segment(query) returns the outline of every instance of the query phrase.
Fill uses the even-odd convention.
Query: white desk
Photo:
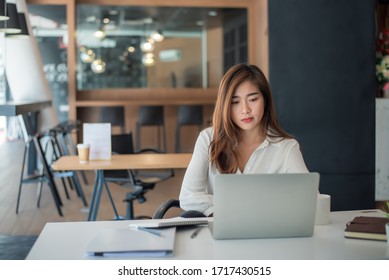
[[[365,213],[360,211],[331,212],[331,225],[316,226],[314,236],[309,238],[252,239],[240,240],[213,240],[209,228],[203,228],[195,239],[189,238],[194,229],[180,229],[176,235],[174,256],[166,259],[202,260],[213,259],[252,259],[275,259],[295,259],[299,260],[318,259],[364,259],[389,259],[389,247],[388,242],[351,239],[345,239],[344,234],[345,224],[357,215],[377,215],[377,213]],[[75,222],[47,223],[26,259],[55,259],[59,260],[98,259],[108,259],[101,257],[90,257],[85,255],[85,249],[94,234],[101,229],[127,227],[132,221],[98,221],[94,222]]]

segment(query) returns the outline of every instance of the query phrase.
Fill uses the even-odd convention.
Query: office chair
[[[179,216],[185,218],[193,218],[206,217],[204,214],[198,211],[194,210],[186,210],[186,211],[180,208],[180,201],[176,199],[170,199],[163,203],[157,208],[152,217],[154,219],[163,219],[165,215],[170,209],[177,208],[181,209],[180,214]]]
[[[146,202],[145,194],[154,188],[156,184],[174,176],[174,169],[169,169],[167,170],[113,170],[104,170],[104,176],[105,182],[112,182],[131,189],[126,195],[126,198],[122,201],[127,203],[126,218],[130,219],[151,218],[146,216],[134,216],[133,203],[136,199],[140,203]],[[159,151],[154,149],[143,149],[137,152],[134,151],[132,134],[131,132],[127,134],[119,134],[111,136],[112,153],[121,154],[148,153],[159,153]]]
[[[139,118],[136,124],[136,149],[138,150],[142,149],[141,144],[141,128],[148,126],[153,126],[157,128],[157,140],[158,144],[157,149],[165,152],[167,149],[166,136],[166,132],[164,120],[164,106],[141,106],[139,109]]]
[[[171,199],[169,200],[168,200],[159,206],[154,213],[152,217],[154,219],[162,219],[168,210],[172,208],[180,208],[180,204],[179,200],[175,199]]]
[[[178,112],[176,130],[175,145],[176,143],[175,149],[176,153],[182,152],[181,151],[181,140],[180,134],[181,136],[180,130],[182,126],[191,126],[195,125],[198,126],[199,130],[201,130],[203,126],[203,106],[199,105],[180,105],[178,108]]]

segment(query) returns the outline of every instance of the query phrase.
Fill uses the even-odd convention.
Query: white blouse
[[[207,216],[213,213],[213,196],[215,177],[219,173],[215,166],[211,166],[209,159],[209,148],[213,135],[213,128],[209,127],[201,132],[196,142],[192,158],[186,171],[183,181],[179,198],[180,202],[180,207],[185,210],[196,210],[202,212]],[[306,166],[297,141],[294,139],[286,139],[276,142],[270,138],[266,138],[251,155],[244,169],[243,174],[264,173],[305,173],[309,172]],[[238,169],[237,173],[241,173]]]

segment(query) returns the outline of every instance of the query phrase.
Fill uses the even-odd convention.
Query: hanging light
[[[87,63],[91,63],[95,60],[95,56],[96,56],[93,50],[83,47],[80,50],[80,58],[82,62]]]
[[[6,37],[15,38],[28,38],[29,34],[29,33],[26,20],[25,13],[21,12],[19,13],[18,14],[18,18],[21,30],[21,32],[20,33],[12,34],[6,34]]]
[[[152,53],[145,53],[142,58],[142,62],[146,67],[155,65],[155,63],[154,54]]]
[[[141,43],[140,47],[143,52],[152,52],[154,49],[154,43],[150,40],[146,40]]]
[[[101,40],[105,38],[106,36],[106,34],[104,30],[102,29],[104,28],[101,28],[95,32],[94,35],[95,37]]]
[[[94,60],[91,65],[91,69],[94,73],[99,74],[104,73],[106,69],[106,64],[101,58],[97,58],[99,59]]]
[[[7,15],[9,16],[9,19],[5,21],[0,21],[0,32],[4,32],[8,34],[14,34],[21,33],[21,28],[19,22],[19,18],[17,12],[17,8],[15,3],[7,3],[6,6]]]
[[[9,19],[9,16],[7,16],[6,9],[6,1],[4,0],[0,0],[0,21],[4,21]]]
[[[161,30],[157,30],[159,31],[153,31],[150,35],[151,38],[156,42],[162,42],[164,39],[164,35],[163,35]]]

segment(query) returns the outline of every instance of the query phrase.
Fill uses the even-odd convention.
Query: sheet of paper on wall
[[[111,160],[111,123],[83,123],[83,142],[90,144],[90,160]]]

